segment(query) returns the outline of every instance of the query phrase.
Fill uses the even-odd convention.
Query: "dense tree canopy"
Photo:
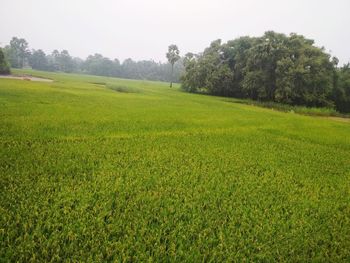
[[[333,94],[333,98],[335,102],[336,109],[339,111],[344,112],[350,112],[350,64],[348,64],[339,69],[338,70],[338,71],[335,88],[334,87]]]
[[[316,47],[313,40],[308,39],[303,36],[295,34],[286,35],[268,31],[261,37],[242,37],[222,44],[220,40],[216,40],[199,55],[187,54],[185,58],[185,73],[182,78],[182,87],[189,92],[204,92],[217,95],[238,97],[264,101],[272,101],[296,105],[336,107],[343,112],[346,108],[343,104],[347,104],[347,89],[348,69],[337,70],[337,58],[332,58],[321,48]],[[341,106],[334,98],[342,100]],[[338,79],[338,86],[336,80]]]

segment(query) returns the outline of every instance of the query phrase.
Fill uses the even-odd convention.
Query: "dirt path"
[[[23,76],[7,75],[0,75],[0,78],[13,79],[25,80],[30,81],[48,82],[53,82],[53,80],[49,79],[41,78],[30,76]]]

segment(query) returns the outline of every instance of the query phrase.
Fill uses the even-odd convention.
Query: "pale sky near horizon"
[[[315,40],[316,46],[324,46],[326,51],[339,58],[341,64],[350,62],[350,0],[239,0],[179,0],[175,1],[163,0],[33,0],[0,0],[1,4],[0,17],[0,46],[7,45],[13,36],[24,38],[29,42],[30,48],[41,49],[50,54],[54,49],[67,49],[71,55],[86,58],[89,54],[100,53],[109,58],[117,58],[122,61],[129,57],[135,60],[150,59],[157,61],[165,61],[165,54],[169,44],[177,44],[182,54],[189,52],[200,52],[214,40],[219,38],[225,41],[241,36],[259,36],[269,30],[288,34],[293,31]]]

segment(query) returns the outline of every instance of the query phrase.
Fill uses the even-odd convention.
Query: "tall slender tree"
[[[180,59],[180,52],[177,46],[173,44],[168,47],[168,53],[167,51],[166,56],[168,60],[168,61],[171,65],[171,76],[170,87],[172,87],[173,79],[174,64]]]

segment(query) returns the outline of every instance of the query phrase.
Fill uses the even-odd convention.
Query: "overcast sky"
[[[136,60],[147,59],[153,59],[157,61],[165,61],[165,54],[168,45],[173,43],[178,45],[182,54],[189,52],[200,52],[212,41],[219,38],[224,41],[245,35],[258,36],[269,30],[285,33],[295,32],[316,40],[316,45],[325,47],[328,52],[339,58],[341,63],[350,62],[350,0],[213,0],[59,0],[1,0],[0,19],[0,46],[8,44],[12,36],[25,38],[29,42],[30,48],[40,49],[50,53],[54,49],[67,49],[71,55],[83,58],[90,54],[100,53],[108,57],[123,60],[130,57]]]

